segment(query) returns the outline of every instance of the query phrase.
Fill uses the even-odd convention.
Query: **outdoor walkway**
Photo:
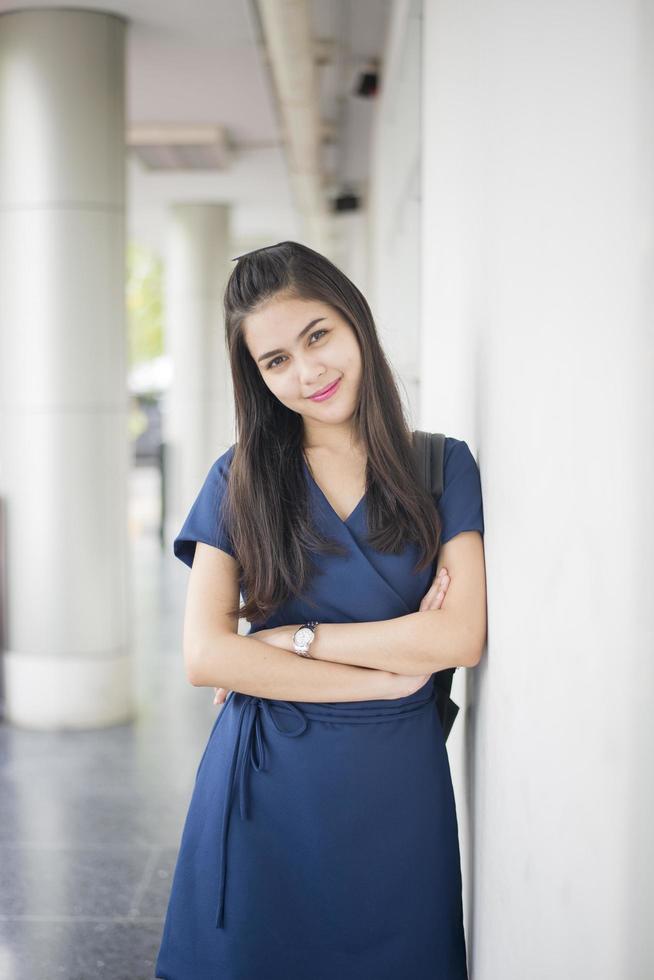
[[[0,980],[151,980],[180,836],[200,757],[218,710],[212,703],[213,690],[192,687],[185,679],[181,650],[182,613],[188,570],[169,553],[162,556],[154,527],[134,503],[156,490],[154,471],[144,469],[132,471],[132,519],[140,513],[132,539],[134,683],[139,715],[132,724],[76,733],[38,733],[0,723]]]

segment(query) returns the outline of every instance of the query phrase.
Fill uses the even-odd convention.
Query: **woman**
[[[155,975],[162,980],[459,980],[467,978],[457,821],[446,747],[434,697],[434,671],[477,664],[484,648],[486,625],[482,503],[478,468],[464,440],[445,440],[444,487],[438,506],[419,482],[398,390],[365,299],[355,285],[324,256],[291,241],[239,256],[224,293],[226,336],[233,378],[238,441],[215,461],[173,545],[175,555],[191,567],[182,640],[187,674],[191,684],[230,690],[200,761],[182,835]],[[237,634],[239,614],[252,624],[248,635]],[[433,579],[438,555],[443,575]]]

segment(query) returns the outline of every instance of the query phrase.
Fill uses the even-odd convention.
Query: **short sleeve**
[[[195,552],[196,542],[200,541],[218,548],[235,557],[229,534],[229,530],[223,512],[223,503],[227,486],[228,473],[235,446],[231,447],[213,463],[197,496],[179,532],[173,542],[174,555],[190,567],[192,566]]]
[[[450,437],[446,437],[444,451],[443,474],[443,491],[437,508],[442,521],[441,545],[462,531],[477,530],[484,534],[483,508],[480,476],[477,464],[466,442]]]

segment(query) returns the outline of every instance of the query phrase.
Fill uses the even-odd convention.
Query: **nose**
[[[326,370],[324,366],[306,360],[298,365],[298,375],[302,392],[313,392],[319,389],[322,383],[326,383]]]

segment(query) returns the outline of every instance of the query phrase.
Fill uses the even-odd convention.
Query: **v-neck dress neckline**
[[[354,518],[364,503],[366,496],[366,491],[364,493],[348,516],[344,519],[337,513],[324,492],[316,481],[306,460],[303,453],[302,458],[303,466],[312,484],[324,501],[331,512],[340,523],[346,525]]]

